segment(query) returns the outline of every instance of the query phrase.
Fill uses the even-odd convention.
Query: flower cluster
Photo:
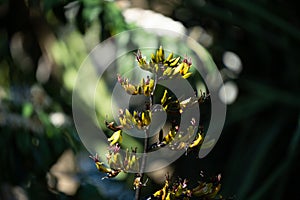
[[[187,151],[190,149],[197,148],[195,147],[200,147],[203,141],[203,132],[201,129],[200,131],[192,142],[188,142],[194,135],[197,128],[199,128],[194,125],[192,125],[188,127],[186,131],[179,131],[179,126],[171,127],[167,135],[163,137],[160,136],[164,135],[162,129],[159,134],[160,134],[159,138],[163,138],[150,146],[149,150],[151,150],[162,147],[166,146],[170,148],[172,150],[181,150],[183,149]]]
[[[108,152],[106,156],[110,168],[125,172],[132,171],[137,171],[139,168],[139,160],[140,158],[136,156],[137,149],[131,149],[131,151],[128,150],[130,149],[126,149],[126,153],[127,154],[123,155],[119,152],[120,147],[119,144],[115,144],[117,145],[110,146],[108,150]]]
[[[152,79],[148,76],[146,80],[143,78],[141,79],[141,83],[138,85],[134,85],[130,83],[129,83],[128,79],[123,79],[119,74],[118,76],[118,81],[127,93],[131,95],[135,95],[144,94],[145,96],[149,96],[152,94],[154,87],[154,79]]]
[[[137,171],[139,168],[139,160],[140,158],[136,156],[136,153],[137,149],[131,149],[131,151],[130,152],[127,148],[125,156],[123,155],[119,152],[121,146],[117,143],[116,145],[113,145],[108,148],[108,153],[106,154],[106,158],[108,163],[108,167],[102,162],[100,162],[100,159],[97,154],[94,156],[90,156],[90,157],[95,163],[97,169],[101,172],[106,173],[107,176],[103,177],[106,178],[112,178],[117,176],[120,172]]]
[[[126,155],[121,155],[119,152],[120,146],[123,140],[123,130],[134,128],[146,130],[151,123],[152,118],[152,114],[151,105],[142,111],[135,111],[131,112],[127,109],[123,110],[119,109],[119,125],[115,125],[114,122],[105,122],[107,128],[113,131],[113,133],[108,139],[109,145],[109,150],[107,156],[109,167],[104,167],[103,163],[99,162],[99,158],[92,157],[99,171],[107,173],[109,177],[113,177],[120,171],[138,170],[139,161],[140,158],[136,156],[136,150],[126,150]],[[143,95],[151,98],[155,89],[156,82],[158,78],[172,78],[176,77],[187,78],[191,74],[189,70],[192,64],[190,59],[185,58],[181,61],[181,57],[174,57],[173,53],[171,53],[165,58],[164,50],[161,46],[155,53],[151,55],[151,59],[148,63],[142,55],[139,49],[135,55],[139,66],[143,69],[154,73],[155,77],[154,79],[148,76],[146,79],[142,78],[139,85],[135,85],[129,82],[129,80],[118,75],[117,80],[126,92],[131,95]],[[192,148],[199,147],[203,141],[203,131],[201,131],[194,136],[198,128],[195,124],[192,123],[185,132],[179,131],[178,125],[174,124],[165,136],[162,129],[159,133],[159,140],[153,144],[150,144],[147,150],[149,151],[166,146],[173,150],[179,150],[183,149],[187,150]],[[207,97],[206,95],[201,93],[201,97],[191,97],[182,101],[180,101],[172,96],[169,95],[166,89],[160,101],[163,108],[167,113],[174,112],[181,113],[199,103],[202,103]],[[191,143],[189,142],[193,136],[194,138]]]
[[[90,156],[90,158],[94,161],[96,166],[99,171],[107,174],[107,176],[103,178],[112,178],[118,175],[118,174],[122,171],[118,169],[114,169],[106,167],[103,163],[104,162],[100,162],[100,160],[97,154],[94,156]]]
[[[161,104],[164,110],[168,112],[175,112],[184,113],[182,112],[186,109],[191,109],[194,107],[192,106],[198,105],[202,103],[204,103],[204,101],[208,99],[209,95],[206,95],[206,93],[201,91],[200,92],[200,97],[195,97],[197,96],[187,98],[187,99],[181,101],[177,99],[175,100],[170,96],[168,94],[168,90],[165,90],[162,98],[161,99]]]
[[[135,127],[139,128],[137,129],[141,129],[145,128],[150,125],[151,121],[151,117],[152,115],[150,110],[145,110],[141,112],[134,111],[133,114],[130,113],[128,109],[124,110],[126,111],[120,110],[119,117],[120,125],[121,123],[122,127],[129,129]]]
[[[193,197],[196,197],[200,199],[210,200],[215,199],[221,187],[220,181],[221,179],[221,174],[217,175],[217,176],[206,181],[199,181],[198,185],[196,187],[189,189],[187,179],[182,180],[180,179],[176,181],[172,184],[171,185],[169,177],[167,174],[166,179],[163,188],[157,191],[148,198],[147,200],[172,200],[183,199],[187,200]],[[218,198],[221,199],[222,197]]]
[[[131,95],[143,95],[149,98],[149,103],[146,103],[145,109],[141,111],[132,111],[119,109],[119,126],[114,123],[105,121],[106,127],[113,132],[108,139],[109,144],[108,151],[106,155],[108,166],[99,161],[98,156],[90,156],[94,161],[97,168],[100,172],[106,173],[106,178],[112,178],[118,175],[121,171],[126,172],[133,171],[137,172],[134,181],[133,185],[136,191],[140,191],[141,187],[146,186],[147,180],[143,183],[143,168],[145,161],[145,156],[141,156],[141,154],[137,154],[137,148],[128,149],[124,152],[120,150],[123,140],[123,131],[135,128],[142,130],[146,133],[151,129],[149,127],[154,118],[151,117],[159,110],[165,112],[173,117],[183,113],[188,109],[193,109],[204,101],[210,96],[205,93],[200,91],[200,97],[194,96],[184,99],[178,99],[166,89],[160,99],[161,108],[153,107],[153,98],[158,80],[164,80],[176,78],[186,79],[191,76],[190,68],[192,65],[191,59],[187,58],[181,59],[181,57],[177,57],[172,53],[165,57],[165,52],[161,46],[155,53],[151,55],[151,60],[148,62],[139,49],[135,55],[138,63],[141,69],[149,71],[154,75],[153,77],[147,76],[147,79],[142,78],[139,84],[132,84],[129,80],[118,75],[117,78],[118,82],[127,93]],[[175,151],[184,149],[186,151],[204,146],[211,145],[210,143],[202,145],[204,138],[204,133],[203,129],[193,117],[188,125],[181,126],[176,120],[171,121],[171,127],[165,135],[164,132],[165,128],[159,129],[157,140],[152,143],[145,139],[144,153],[156,150],[156,149],[165,147]],[[168,175],[166,179],[164,186],[153,194],[148,199],[174,200],[179,199],[188,199],[192,197],[198,197],[201,199],[210,200],[215,198],[221,187],[220,180],[221,176],[219,175],[212,180],[199,182],[197,186],[189,189],[187,179],[179,180],[171,184]]]
[[[158,75],[161,79],[168,78],[181,77],[185,79],[189,77],[192,73],[189,70],[192,64],[191,59],[186,58],[181,61],[181,57],[180,56],[176,57],[175,58],[173,53],[171,53],[165,58],[164,50],[161,46],[156,52],[156,53],[151,55],[151,59],[150,62],[147,62],[145,57],[141,55],[140,49],[136,54],[136,58],[140,67],[145,70],[149,71]]]

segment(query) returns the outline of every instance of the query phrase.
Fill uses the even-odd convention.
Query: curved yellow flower
[[[108,137],[108,141],[110,141],[110,146],[111,146],[117,143],[121,143],[122,141],[122,130],[117,130],[119,131],[114,132],[112,136],[109,138]]]
[[[203,139],[203,138],[199,132],[198,135],[197,139],[193,141],[193,143],[189,145],[189,148],[192,148],[201,144]]]

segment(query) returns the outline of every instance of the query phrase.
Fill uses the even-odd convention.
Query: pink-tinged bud
[[[189,65],[190,67],[192,64],[192,59],[191,58],[186,56],[183,60],[183,62]]]
[[[194,127],[196,125],[196,121],[195,118],[192,118],[191,123]]]
[[[218,174],[217,179],[220,183],[221,180],[221,174]]]
[[[140,50],[138,49],[137,53],[134,53],[138,62],[142,59],[142,55]]]
[[[93,159],[94,162],[100,162],[98,154],[97,154],[94,156],[90,155],[89,157],[92,159]]]
[[[118,153],[120,149],[120,145],[118,143],[115,145],[110,146],[109,145],[108,150],[116,154],[117,153]]]
[[[118,74],[117,77],[118,82],[121,83],[123,82],[123,80],[121,76],[121,75]]]
[[[145,84],[148,85],[149,85],[150,79],[150,77],[148,75],[146,81],[145,79]]]

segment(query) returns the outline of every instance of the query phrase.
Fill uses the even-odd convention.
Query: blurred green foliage
[[[300,76],[299,60],[300,44],[300,19],[297,2],[287,1],[212,0],[184,0],[150,1],[143,1],[148,8],[162,12],[181,22],[189,29],[200,26],[213,36],[213,43],[207,48],[219,67],[225,68],[222,57],[225,51],[235,52],[242,60],[243,70],[235,80],[239,88],[239,95],[236,102],[228,107],[228,115],[223,133],[215,148],[206,158],[195,160],[193,156],[184,156],[175,163],[175,175],[195,181],[193,177],[202,170],[212,174],[222,173],[223,181],[221,193],[225,196],[236,196],[236,199],[295,199],[300,196],[297,186],[298,182],[300,131],[299,125],[300,98],[299,94]],[[115,1],[94,0],[66,1],[47,0],[43,1],[32,0],[28,1],[1,1],[0,8],[0,149],[0,199],[18,199],[23,193],[31,199],[111,199],[102,194],[119,194],[131,189],[132,177],[120,182],[122,186],[114,182],[91,181],[89,174],[73,172],[79,188],[72,195],[57,190],[57,177],[50,173],[50,169],[68,148],[77,153],[83,149],[72,122],[71,103],[72,89],[78,68],[90,50],[101,41],[130,27],[125,22]],[[143,193],[149,194],[161,186],[150,185]],[[131,1],[133,6],[138,2]],[[80,169],[81,163],[76,163]],[[104,185],[111,185],[105,189]],[[54,183],[48,184],[51,179]]]
[[[30,199],[83,199],[88,195],[90,199],[105,199],[94,184],[86,180],[91,175],[82,176],[84,180],[80,184],[81,175],[79,163],[74,163],[73,170],[64,173],[72,173],[67,176],[76,187],[74,192],[65,193],[59,189],[61,180],[53,168],[69,148],[74,152],[79,152],[83,150],[72,121],[71,104],[71,97],[73,86],[77,71],[81,63],[88,53],[96,44],[110,36],[124,30],[126,25],[120,12],[114,2],[85,0],[84,1],[12,1],[1,2],[0,55],[1,70],[0,77],[1,82],[0,89],[0,127],[1,131],[0,150],[1,154],[0,199],[20,199],[23,194]],[[57,168],[64,171],[64,167]],[[116,188],[120,189],[120,183]]]

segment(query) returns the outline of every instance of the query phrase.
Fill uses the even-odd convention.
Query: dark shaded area
[[[299,17],[294,8],[295,4],[285,1],[265,2],[251,1],[185,1],[183,5],[178,6],[171,16],[181,21],[187,26],[201,25],[214,36],[214,44],[209,48],[218,66],[222,66],[222,54],[226,51],[233,51],[239,55],[243,64],[243,70],[236,82],[240,90],[237,101],[233,104],[228,106],[228,110],[225,128],[216,147],[208,157],[194,164],[190,176],[195,173],[199,168],[204,170],[211,169],[212,173],[223,172],[223,192],[224,196],[233,195],[238,199],[279,199],[294,198],[299,195],[299,191],[294,187],[298,184],[294,177],[298,177],[299,160],[299,117],[299,91],[300,73],[298,56],[300,40]],[[183,172],[185,168],[179,168]]]

